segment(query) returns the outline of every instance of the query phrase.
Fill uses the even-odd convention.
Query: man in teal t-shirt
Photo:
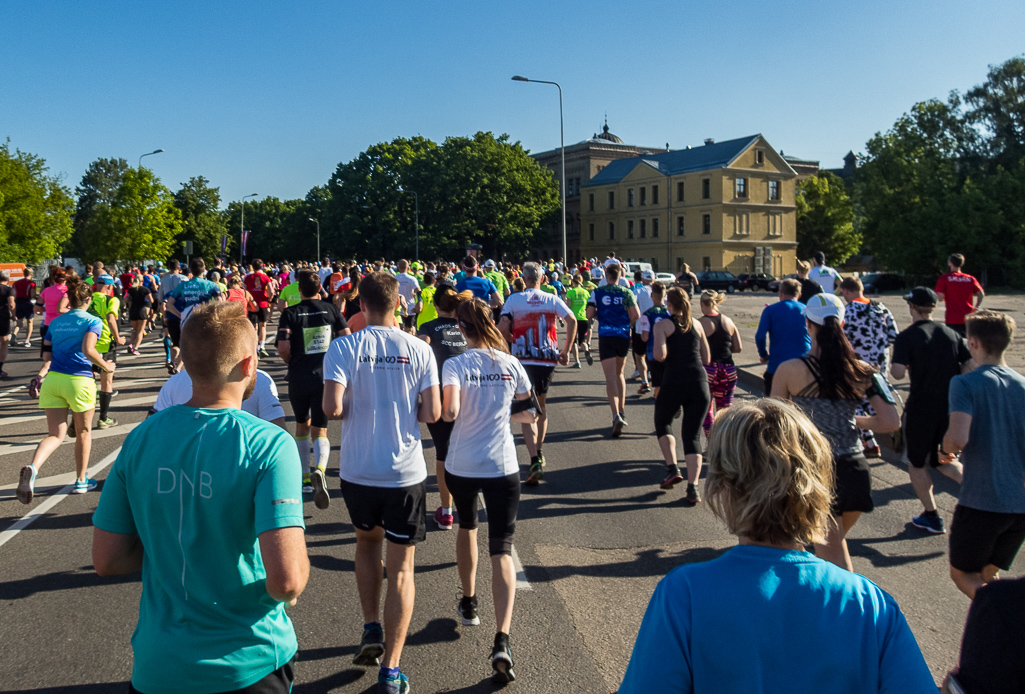
[[[134,658],[131,686],[142,694],[168,694],[185,691],[206,694],[242,689],[265,681],[290,688],[298,643],[284,603],[293,604],[308,580],[309,566],[305,545],[300,465],[295,444],[284,430],[238,409],[252,390],[256,379],[256,334],[240,304],[216,302],[195,308],[181,335],[183,357],[193,382],[193,399],[150,417],[128,435],[106,481],[94,518],[93,561],[101,576],[142,571],[143,588],[138,623],[132,639]],[[246,380],[232,379],[231,373],[244,373]],[[152,450],[163,451],[156,461]]]

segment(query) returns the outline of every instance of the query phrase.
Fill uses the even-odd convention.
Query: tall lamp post
[[[141,159],[146,156],[149,156],[165,152],[165,150],[161,148],[162,149],[157,149],[151,152],[145,153],[139,156],[138,163],[138,168],[142,169],[141,168]]]
[[[317,253],[316,257],[319,264],[320,258],[320,229],[319,220],[311,217],[308,220],[315,223],[317,228]]]
[[[240,234],[240,265],[244,264],[244,250],[243,252],[244,244],[243,240],[244,234],[244,204],[246,199],[249,198],[258,196],[258,194],[248,194],[250,195],[243,196],[241,202]]]
[[[562,254],[564,269],[569,260],[567,250],[566,213],[566,186],[565,163],[564,131],[563,100],[562,88],[557,82],[551,81],[529,79],[523,76],[517,75],[510,78],[514,81],[529,82],[554,85],[559,89],[560,123],[561,191],[562,215],[561,221],[562,241]]]
[[[419,232],[418,209],[418,195],[416,191],[407,190],[400,187],[398,191],[412,193],[415,199],[415,260],[419,262]]]

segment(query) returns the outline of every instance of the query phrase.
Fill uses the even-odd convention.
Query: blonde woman
[[[907,622],[893,598],[865,577],[843,570],[803,550],[807,544],[823,542],[831,519],[832,457],[830,445],[808,418],[790,403],[765,399],[731,408],[717,418],[709,445],[709,474],[706,491],[709,508],[738,539],[738,544],[713,561],[686,564],[674,570],[659,583],[645,614],[619,694],[661,693],[736,694],[754,692],[813,692],[820,694],[899,692],[903,694],[935,694],[937,688]]]
[[[730,318],[721,314],[719,308],[727,294],[706,289],[700,296],[700,307],[703,314],[699,320],[708,341],[710,352],[710,363],[705,365],[712,399],[712,404],[704,420],[704,429],[706,434],[710,431],[715,414],[732,405],[737,379],[737,369],[732,355],[742,351],[742,342],[737,327]]]

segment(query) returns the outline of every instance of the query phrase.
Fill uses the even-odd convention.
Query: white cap
[[[643,281],[652,281],[656,278],[653,272],[649,270],[644,270],[641,276]]]
[[[819,325],[824,325],[825,319],[831,316],[836,318],[840,322],[844,321],[845,311],[844,305],[838,297],[832,294],[820,293],[809,298],[806,308],[805,314],[807,319]]]
[[[495,261],[491,259],[485,260],[484,267],[495,267]]]
[[[591,271],[591,278],[597,280],[604,279],[604,270],[600,267],[594,267]]]

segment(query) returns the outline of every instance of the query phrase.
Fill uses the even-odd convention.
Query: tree
[[[176,240],[176,247],[180,248],[183,241],[193,241],[193,254],[210,259],[220,255],[221,247],[221,236],[225,234],[225,218],[218,209],[220,204],[219,189],[209,186],[209,181],[202,176],[189,178],[174,195],[174,205],[180,212],[182,223],[182,232]]]
[[[980,153],[993,166],[1002,166],[1006,169],[1015,168],[1025,157],[1025,57],[1015,57],[998,66],[991,66],[985,83],[968,91],[963,100],[969,109],[965,115],[966,122],[977,129]]]
[[[808,258],[818,251],[824,252],[831,262],[840,264],[861,248],[862,236],[853,226],[854,213],[853,206],[843,180],[826,171],[798,183],[796,200],[797,214],[796,223],[797,229],[798,257]]]
[[[245,227],[250,233],[245,256],[247,260],[258,258],[268,261],[272,261],[296,258],[294,241],[299,233],[311,234],[311,223],[307,222],[302,229],[294,229],[295,217],[294,212],[300,201],[282,201],[275,197],[270,196],[261,200],[245,202]],[[233,244],[240,243],[241,202],[231,202],[223,215]],[[234,245],[235,251],[228,256],[234,259],[238,257],[238,246]]]
[[[68,249],[72,255],[82,258],[87,257],[85,239],[90,236],[97,237],[101,231],[94,228],[93,223],[98,212],[110,204],[119,187],[128,168],[128,162],[122,158],[100,158],[90,164],[75,191],[77,202],[74,218],[74,232]]]
[[[16,150],[12,153],[8,142],[0,143],[0,262],[16,262],[35,263],[57,256],[63,243],[71,236],[73,203],[69,191],[57,177],[48,175],[48,168],[41,157]]]

